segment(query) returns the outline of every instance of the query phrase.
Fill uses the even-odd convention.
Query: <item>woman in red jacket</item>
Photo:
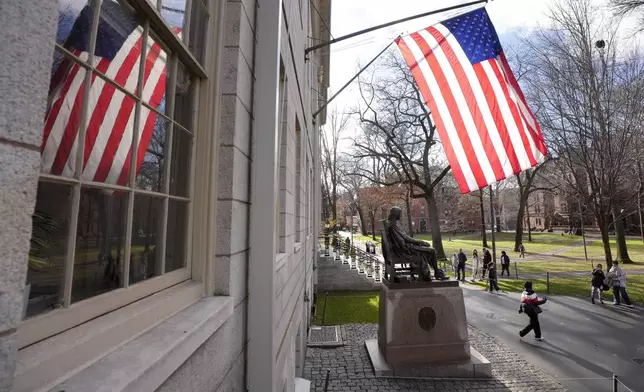
[[[541,333],[540,325],[538,317],[538,314],[542,312],[540,305],[544,304],[547,300],[547,298],[540,299],[534,291],[532,287],[532,282],[528,281],[524,284],[524,290],[521,296],[521,305],[518,313],[525,313],[530,319],[529,325],[518,333],[522,338],[534,329],[535,339],[539,341],[543,340]]]

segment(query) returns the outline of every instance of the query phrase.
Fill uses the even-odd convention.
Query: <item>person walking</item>
[[[518,248],[519,250],[519,257],[521,258],[525,258],[525,246],[521,243]]]
[[[596,294],[601,304],[604,304],[602,297],[603,292],[606,287],[607,290],[608,286],[604,282],[606,278],[604,273],[602,269],[602,264],[597,264],[596,268],[592,271],[591,288],[591,301],[594,305],[595,301]]]
[[[508,255],[507,255],[505,251],[501,251],[501,261],[502,271],[501,276],[503,276],[505,271],[506,272],[508,277],[510,276],[510,272],[509,267],[510,269],[510,259]]]
[[[491,254],[488,249],[483,248],[483,271],[482,276],[484,280],[486,276],[486,272],[492,262],[492,258]]]
[[[540,306],[547,302],[547,298],[540,299],[534,291],[532,285],[532,281],[526,281],[524,285],[524,290],[521,296],[521,304],[519,309],[519,313],[525,313],[529,318],[529,324],[519,332],[520,337],[526,336],[530,331],[534,331],[535,339],[539,341],[543,341],[538,315],[543,312]]]
[[[625,304],[629,307],[633,307],[627,292],[626,289],[626,274],[621,268],[618,261],[615,261],[613,265],[609,271],[607,277],[612,284],[614,299],[613,305],[620,305],[620,295],[624,300]]]
[[[452,266],[455,279],[457,276],[458,266],[459,262],[458,261],[458,257],[456,253],[454,253],[452,257]]]
[[[491,292],[493,292],[493,288],[497,293],[501,292],[497,282],[497,272],[495,263],[491,263],[489,266],[488,270],[489,290]]]
[[[462,249],[459,249],[459,252],[457,256],[458,258],[457,272],[458,276],[458,280],[465,282],[465,269],[467,258],[465,254]],[[461,275],[462,272],[462,277]]]
[[[479,281],[481,278],[480,274],[481,262],[480,258],[476,249],[475,248],[473,252],[472,267],[472,282],[475,282],[478,277]]]

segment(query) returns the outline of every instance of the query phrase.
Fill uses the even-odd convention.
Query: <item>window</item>
[[[192,179],[195,139],[195,104],[201,77],[206,76],[201,64],[209,16],[202,0],[192,0],[187,11],[187,0],[161,0],[148,3],[136,2],[136,10],[128,1],[60,0],[60,9],[41,151],[41,165],[28,265],[28,282],[31,286],[26,317],[43,328],[31,341],[42,339],[190,278],[191,249],[189,245],[192,209]],[[88,310],[65,325],[49,326],[44,317],[87,299],[132,286],[140,287],[110,301],[110,305]],[[158,5],[162,19],[154,10]]]
[[[299,121],[296,117],[295,131],[296,145],[295,185],[295,205],[296,209],[295,214],[295,242],[301,242],[301,209],[302,211],[301,204],[302,204],[301,197],[303,190],[301,184],[302,171],[301,168],[302,164],[301,149],[302,149],[301,132]],[[307,184],[307,192],[311,192],[308,188],[308,181]],[[304,168],[304,173],[306,173],[306,168]]]
[[[287,93],[287,81],[285,73],[285,68],[283,62],[280,62],[279,108],[278,119],[278,136],[280,141],[279,152],[279,163],[280,167],[279,176],[279,194],[277,211],[278,215],[276,221],[277,228],[276,233],[277,253],[284,253],[286,244],[286,210],[287,206],[286,199],[287,186],[286,182],[287,164],[288,149],[287,142],[288,126],[287,115],[288,104]]]

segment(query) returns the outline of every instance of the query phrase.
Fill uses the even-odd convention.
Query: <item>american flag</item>
[[[41,164],[44,172],[64,176],[74,176],[76,159],[79,147],[79,128],[85,88],[89,88],[89,101],[81,178],[85,180],[122,185],[127,184],[134,128],[135,101],[95,74],[91,76],[90,87],[85,85],[85,69],[68,59],[59,57],[54,63],[49,95],[49,108],[46,114],[41,152]],[[153,108],[158,108],[165,99],[166,79],[166,53],[150,38],[143,44],[143,30],[130,12],[114,1],[102,1],[97,38],[94,54],[94,64],[98,70],[127,90],[138,95]],[[89,56],[89,41],[95,2],[90,2],[78,14],[63,45],[68,50],[86,62]],[[136,157],[136,171],[139,171],[152,137],[158,116],[143,105],[138,130],[139,141]],[[143,91],[137,91],[142,46],[147,45],[145,62]],[[64,23],[66,18],[62,17],[59,23]],[[65,26],[59,26],[60,32]]]
[[[481,8],[452,18],[421,31],[397,39],[397,43],[429,108],[450,165],[462,193],[468,193],[533,167],[545,159],[546,148],[540,128],[510,68],[493,25],[485,9]]]

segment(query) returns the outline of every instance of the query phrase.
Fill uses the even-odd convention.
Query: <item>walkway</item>
[[[379,325],[373,324],[349,324],[341,327],[345,346],[337,348],[307,348],[303,379],[312,380],[311,391],[318,392],[324,391],[326,372],[330,371],[328,392],[366,391],[373,392],[415,392],[438,391],[475,392],[562,392],[567,390],[546,373],[530,363],[491,335],[473,327],[469,328],[470,343],[493,363],[493,378],[488,380],[452,380],[446,379],[426,380],[376,378],[364,344],[364,340],[376,338]]]
[[[468,322],[485,332],[501,340],[512,350],[552,375],[572,391],[610,391],[612,386],[610,379],[615,372],[633,391],[644,391],[643,363],[644,356],[644,310],[640,308],[631,309],[609,305],[593,305],[586,299],[567,297],[553,297],[543,306],[544,312],[540,318],[545,341],[537,342],[530,336],[520,339],[517,332],[527,324],[527,317],[517,313],[520,293],[492,294],[470,285],[463,285],[466,302]]]

